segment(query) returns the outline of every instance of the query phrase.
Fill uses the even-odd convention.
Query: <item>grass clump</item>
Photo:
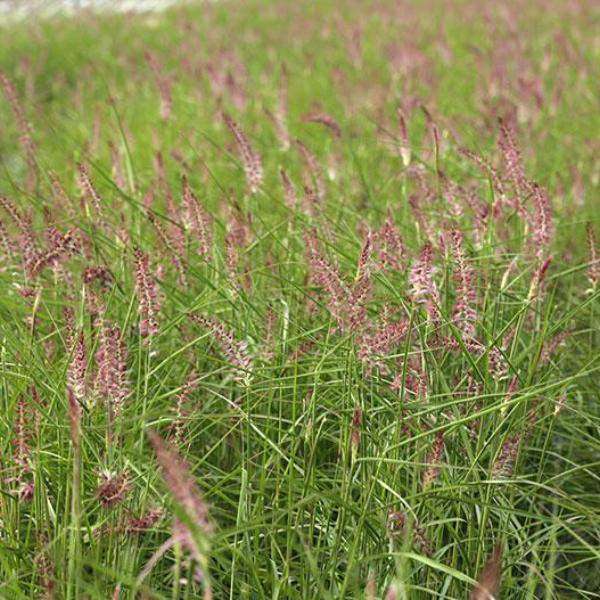
[[[0,253],[2,414],[0,596],[8,598],[466,598],[592,598],[598,595],[599,500],[598,357],[597,160],[593,29],[588,5],[542,2],[484,6],[471,2],[414,4],[331,2],[261,2],[184,5],[160,14],[77,15],[19,23],[3,29],[0,45],[1,99]]]

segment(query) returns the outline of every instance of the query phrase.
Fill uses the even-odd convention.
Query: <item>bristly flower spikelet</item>
[[[149,268],[149,256],[137,248],[134,252],[136,267],[135,275],[136,279],[136,291],[138,296],[140,321],[139,326],[140,335],[143,337],[150,337],[158,333],[158,323],[157,319],[160,308],[158,296],[158,289]]]
[[[198,252],[204,259],[209,260],[212,254],[213,238],[212,230],[213,222],[212,217],[206,210],[192,191],[185,175],[182,179],[183,193],[183,202],[187,224],[191,232],[195,235],[198,242]]]
[[[189,315],[194,322],[209,330],[218,346],[232,368],[234,380],[244,385],[249,385],[252,378],[252,372],[253,366],[252,359],[248,351],[248,345],[246,341],[242,340],[236,340],[234,334],[222,323],[216,319],[198,315]]]
[[[237,123],[227,113],[223,113],[223,118],[226,124],[236,141],[243,165],[250,193],[254,194],[258,192],[263,180],[263,169],[260,155],[254,150],[245,134]]]
[[[167,444],[157,433],[150,431],[148,435],[155,452],[156,458],[167,487],[171,495],[186,519],[175,518],[173,525],[173,540],[182,544],[196,562],[198,571],[198,579],[203,581],[206,589],[210,590],[207,568],[207,554],[209,547],[209,537],[213,530],[213,526],[209,519],[209,513],[208,506],[194,480],[189,466],[174,449]]]
[[[418,305],[421,304],[425,305],[428,316],[431,322],[435,324],[440,322],[440,317],[439,307],[441,302],[437,286],[433,278],[434,269],[433,264],[433,250],[431,244],[426,244],[422,249],[418,258],[413,264],[409,277],[413,302]]]
[[[591,287],[591,292],[594,292],[597,288],[600,281],[600,257],[598,256],[597,245],[594,230],[591,223],[588,223],[586,227],[587,240],[588,244],[588,260],[587,277]]]
[[[476,307],[477,296],[474,278],[474,271],[467,262],[465,257],[463,244],[464,238],[462,233],[458,229],[453,229],[450,235],[452,243],[452,247],[453,257],[456,264],[454,272],[454,277],[456,289],[456,300],[454,308],[453,318],[456,326],[463,336],[465,343],[475,338],[477,314]]]
[[[501,581],[502,557],[502,545],[498,544],[486,562],[482,570],[477,579],[477,582],[470,595],[469,600],[499,600],[500,587]]]
[[[95,381],[95,388],[98,395],[107,405],[111,418],[116,418],[121,414],[124,402],[130,394],[130,389],[127,374],[127,350],[125,342],[122,337],[122,333],[119,327],[103,324],[99,334],[99,339],[96,357],[98,368]]]
[[[101,216],[103,211],[102,201],[98,192],[92,183],[87,165],[81,163],[77,163],[78,175],[78,182],[83,198],[86,203],[91,203],[95,211],[97,216]]]

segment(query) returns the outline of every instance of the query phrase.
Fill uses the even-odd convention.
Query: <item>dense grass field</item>
[[[0,593],[5,599],[240,599],[600,598],[600,247],[599,12],[592,1],[512,0],[507,2],[375,0],[230,1],[193,3],[160,13],[37,17],[0,26]]]

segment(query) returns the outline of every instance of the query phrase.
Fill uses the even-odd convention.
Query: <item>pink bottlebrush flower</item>
[[[187,287],[187,280],[184,255],[185,253],[185,241],[180,235],[182,229],[177,225],[173,223],[168,233],[164,228],[153,212],[149,210],[146,214],[156,233],[161,243],[167,252],[171,257],[171,262],[177,270],[179,275],[179,281],[183,287]],[[157,279],[162,279],[162,277],[157,277]]]
[[[319,251],[315,230],[305,236],[305,240],[311,277],[313,282],[324,289],[327,295],[327,307],[341,330],[357,334],[363,330],[367,322],[366,304],[371,292],[371,257],[373,245],[372,234],[368,232],[358,262],[356,279],[352,285],[347,285],[336,267],[331,264]]]
[[[487,222],[490,216],[490,208],[486,202],[480,198],[476,190],[472,188],[465,190],[465,202],[472,211],[473,235],[475,246],[481,248],[483,245],[487,228]],[[494,207],[492,207],[492,214],[495,209],[497,213],[499,209],[498,201],[495,201]]]
[[[27,405],[25,400],[22,395],[17,402],[17,418],[14,427],[14,435],[13,442],[14,448],[13,457],[13,461],[20,472],[29,472],[30,468],[31,450],[28,442],[27,425],[28,421],[27,414]]]
[[[358,262],[356,279],[351,287],[347,302],[347,326],[350,331],[356,333],[360,332],[365,327],[367,320],[366,304],[372,290],[371,273],[371,257],[373,246],[372,234],[369,230],[366,235]]]
[[[57,205],[64,209],[71,218],[76,218],[77,216],[73,203],[67,194],[57,175],[54,171],[51,170],[47,172],[51,182],[53,197]]]
[[[79,185],[84,201],[90,201],[98,215],[102,214],[102,202],[100,196],[91,181],[88,168],[84,163],[78,163],[77,167],[79,175],[78,180]]]
[[[307,246],[309,265],[312,280],[317,285],[323,288],[327,294],[327,307],[341,329],[346,326],[347,302],[350,297],[351,292],[339,273],[338,269],[331,264],[327,259],[322,256],[317,247],[316,237],[313,232],[312,236],[305,236],[305,241]]]
[[[56,597],[55,591],[56,583],[55,565],[50,557],[48,552],[49,542],[47,535],[44,532],[38,535],[37,543],[38,549],[34,559],[34,566],[40,588],[43,593],[39,596],[40,600],[54,600]]]
[[[433,252],[431,244],[427,243],[422,249],[418,259],[414,263],[409,275],[409,280],[411,287],[412,300],[416,304],[424,304],[430,320],[434,323],[440,322],[439,307],[441,303],[438,290],[433,277],[434,270],[433,265]]]
[[[0,219],[0,245],[2,248],[4,254],[3,259],[9,261],[12,259],[15,249],[13,241],[10,237],[4,224]]]
[[[561,393],[555,401],[554,407],[553,416],[558,416],[564,409],[566,405],[567,401],[567,395],[566,391]]]
[[[88,359],[84,333],[81,329],[74,343],[72,358],[67,369],[67,384],[76,399],[82,404],[87,398],[87,379],[86,374]]]
[[[209,535],[213,529],[209,519],[209,509],[192,475],[190,468],[173,447],[168,446],[157,433],[149,430],[148,435],[156,456],[164,480],[170,493],[175,501],[184,512],[195,528],[202,531],[204,535]],[[205,564],[205,550],[198,545],[194,530],[177,518],[174,524],[174,534],[183,544],[200,566]]]
[[[9,216],[20,232],[23,233],[31,230],[32,225],[31,222],[31,218],[27,215],[23,215],[7,197],[0,195],[0,205]]]
[[[148,51],[144,53],[146,60],[152,70],[159,93],[160,97],[160,115],[163,120],[168,120],[172,111],[172,102],[171,83],[168,77],[164,74],[162,66],[155,55]]]
[[[212,247],[213,243],[212,230],[213,223],[211,215],[205,209],[197,198],[193,193],[185,176],[182,179],[183,185],[183,203],[186,213],[187,224],[192,232],[196,235],[198,242],[198,252],[203,258],[208,259],[212,253]]]
[[[40,255],[33,230],[31,218],[29,215],[23,215],[8,198],[0,195],[0,205],[9,216],[15,225],[19,233],[17,239],[17,249],[21,256],[24,269],[26,275],[30,276],[31,270],[38,260]]]
[[[404,113],[401,107],[397,107],[397,114],[399,123],[400,141],[400,154],[404,167],[408,167],[411,162],[411,149],[406,120]]]
[[[428,396],[428,380],[427,373],[423,368],[419,359],[413,356],[408,361],[406,376],[405,381],[403,377],[403,366],[401,366],[401,370],[394,378],[390,386],[395,391],[400,392],[403,386],[414,400],[426,400]]]
[[[410,194],[408,201],[417,224],[424,236],[430,243],[436,238],[430,222],[429,221],[423,210],[423,199],[415,194]],[[431,200],[431,195],[429,192],[424,200]]]
[[[223,113],[223,118],[226,124],[236,141],[241,156],[244,169],[249,188],[252,194],[258,192],[263,180],[263,170],[261,158],[259,154],[255,152],[246,136],[239,126],[227,113]]]
[[[191,393],[198,387],[198,380],[195,372],[193,370],[187,377],[180,392],[176,395],[175,400],[173,430],[173,437],[176,444],[182,444],[185,425],[185,416],[186,406],[189,402]]]
[[[594,291],[595,291],[600,280],[600,258],[598,255],[596,241],[593,227],[592,227],[591,223],[587,223],[586,229],[589,253],[589,260],[587,272],[587,277]]]
[[[520,151],[514,137],[514,133],[507,122],[500,120],[500,134],[498,142],[504,161],[508,177],[512,183],[516,194],[517,194],[513,201],[513,206],[517,211],[521,211],[521,200],[528,194],[529,188],[529,184],[526,178]]]
[[[22,395],[17,402],[17,418],[14,424],[12,442],[13,447],[12,464],[14,467],[15,475],[10,477],[5,480],[6,483],[15,485],[15,493],[20,500],[25,501],[29,501],[33,498],[34,490],[34,484],[32,475],[31,458],[30,435],[28,431],[29,427],[28,405]],[[32,387],[32,392],[37,393],[34,387]]]
[[[286,172],[282,167],[280,170],[280,174],[284,191],[284,197],[286,206],[291,210],[295,210],[298,202],[297,196],[295,191],[294,186]]]
[[[508,387],[507,392],[502,402],[502,407],[501,411],[503,414],[508,406],[518,390],[519,385],[519,381],[518,376],[515,375],[511,380]]]
[[[547,365],[558,348],[565,345],[566,341],[571,333],[567,331],[564,331],[559,333],[550,339],[545,342],[542,349],[539,361],[539,365],[542,366]]]
[[[361,429],[363,418],[363,412],[360,406],[357,405],[354,410],[353,413],[351,425],[351,432],[350,436],[351,442],[351,446],[353,454],[357,452],[360,445],[361,435]]]
[[[81,429],[82,409],[73,392],[68,386],[67,388],[67,394],[69,409],[70,428],[72,445],[77,451],[80,447],[81,437]]]
[[[391,211],[388,211],[387,218],[379,230],[375,235],[375,243],[379,257],[384,268],[391,268],[395,270],[400,270],[405,251],[399,231],[392,218]]]
[[[502,545],[498,544],[486,562],[469,597],[469,600],[491,600],[499,598],[501,580],[502,558]]]
[[[95,382],[96,391],[107,404],[113,417],[117,417],[121,413],[123,404],[130,393],[130,388],[127,376],[127,352],[126,345],[122,337],[121,330],[115,326],[103,325],[99,335],[98,347],[96,353],[96,360],[98,367]]]
[[[440,156],[441,150],[441,140],[439,128],[432,115],[429,111],[426,106],[422,105],[420,107],[425,117],[427,131],[429,134],[433,142],[433,153],[436,160]],[[437,164],[436,167],[437,170]]]
[[[407,536],[407,521],[405,513],[393,510],[389,512],[387,519],[387,527],[391,536],[395,537],[399,535],[403,536]],[[413,522],[412,527],[412,534],[415,545],[418,550],[426,556],[433,556],[433,551],[432,546],[426,535],[422,526],[417,522]]]
[[[540,263],[534,274],[532,278],[528,295],[528,300],[532,300],[537,297],[539,293],[542,288],[547,271],[552,261],[552,257],[550,256]]]
[[[550,201],[547,192],[534,182],[531,186],[532,197],[534,204],[534,220],[532,226],[532,240],[536,250],[537,257],[540,258],[544,255],[552,239],[553,232],[552,211]]]
[[[242,261],[242,256],[241,251],[245,250],[249,244],[251,239],[251,233],[250,224],[248,218],[244,215],[239,207],[235,207],[231,212],[227,225],[227,229],[224,241],[226,254],[226,266],[230,281],[235,292],[240,291],[240,265]],[[244,282],[247,290],[251,289],[252,281],[246,268],[246,276]]]
[[[455,219],[462,217],[464,213],[463,197],[466,195],[463,189],[441,172],[438,172],[438,176],[441,182],[443,198],[445,201],[445,208],[450,216]]]
[[[158,333],[158,327],[157,316],[160,309],[157,286],[150,272],[149,263],[149,256],[137,248],[134,252],[136,267],[136,287],[139,303],[139,309],[140,319],[139,330],[142,337],[152,336]]]
[[[98,281],[102,289],[108,289],[113,281],[113,277],[109,270],[105,267],[98,266],[96,267],[86,267],[83,273],[82,279],[85,284],[89,285],[96,281]]]
[[[370,573],[367,580],[365,587],[364,596],[365,600],[376,600],[377,589],[377,585],[374,574]]]
[[[459,153],[472,161],[481,170],[483,174],[487,175],[491,181],[493,189],[495,193],[494,204],[494,214],[497,214],[505,200],[506,195],[502,181],[496,169],[480,155],[465,148],[459,148]]]
[[[239,249],[232,241],[230,236],[226,235],[224,240],[225,250],[225,264],[227,271],[229,282],[231,285],[234,293],[241,291],[238,269],[239,269],[240,260]]]
[[[489,351],[488,356],[488,365],[490,372],[495,379],[499,380],[506,376],[509,366],[501,350],[497,346],[493,346]]]
[[[508,478],[512,476],[515,462],[518,454],[521,437],[519,433],[506,438],[502,445],[500,452],[497,457],[492,466],[492,477],[497,478]]]
[[[9,104],[17,122],[21,135],[31,135],[31,129],[25,115],[24,111],[18,98],[17,90],[12,82],[4,72],[0,71],[0,84],[3,88],[4,94]]]
[[[405,338],[408,331],[408,323],[405,321],[400,321],[393,323],[389,323],[386,318],[374,331],[363,332],[358,339],[358,348],[357,355],[360,360],[365,364],[368,376],[376,366],[384,374],[388,370],[382,358],[387,355]],[[395,389],[393,383],[391,388]]]
[[[272,121],[275,128],[275,133],[280,145],[281,150],[285,152],[288,151],[291,146],[291,141],[288,129],[285,115],[279,106],[274,113],[267,108],[264,109],[267,116]]]
[[[463,244],[463,235],[458,229],[453,229],[450,234],[452,242],[452,249],[456,265],[454,273],[454,277],[456,288],[456,299],[453,316],[456,326],[463,335],[465,339],[473,339],[475,336],[475,327],[477,316],[476,305],[477,295],[474,283],[474,273],[472,268],[467,264],[464,253]]]
[[[439,463],[441,459],[444,448],[444,436],[442,431],[437,432],[437,433],[432,447],[426,458],[427,468],[423,474],[422,481],[422,489],[425,490],[438,478],[440,471]]]
[[[155,528],[156,524],[164,517],[164,510],[161,508],[152,508],[145,514],[137,518],[131,517],[127,520],[124,529],[126,534],[140,534]]]
[[[64,331],[65,349],[69,352],[74,348],[76,343],[75,330],[75,315],[74,311],[71,307],[67,306],[63,308],[64,326]]]
[[[35,261],[29,268],[29,275],[33,277],[37,276],[45,267],[51,267],[56,268],[61,261],[78,252],[80,246],[74,228],[63,234],[57,231],[51,240],[48,249],[43,253],[39,253]]]
[[[317,199],[322,202],[325,196],[325,186],[323,178],[322,170],[316,157],[304,143],[297,139],[296,140],[296,144],[309,172],[308,182],[307,183],[308,187],[312,187],[311,180],[317,195]]]
[[[304,193],[302,199],[301,206],[302,204],[302,209],[305,215],[312,217],[316,215],[319,204],[319,199],[316,191],[314,188],[305,185],[303,188]]]
[[[30,125],[26,118],[25,113],[18,98],[16,89],[11,81],[4,72],[0,71],[0,85],[3,89],[5,97],[13,112],[19,132],[19,142],[24,152],[28,168],[28,189],[33,189],[37,180],[37,164],[35,156],[36,152],[36,147],[33,139]]]
[[[229,330],[220,322],[212,318],[195,315],[189,315],[192,320],[203,327],[209,330],[218,346],[232,368],[234,373],[234,380],[246,385],[250,383],[253,368],[252,359],[248,351],[247,342],[236,340],[234,334]]]
[[[322,125],[329,129],[336,138],[341,138],[342,132],[340,127],[336,120],[330,115],[326,113],[322,112],[314,112],[303,116],[303,120],[306,122],[321,124]]]
[[[146,211],[150,211],[154,203],[155,195],[154,184],[151,184],[144,196],[141,203]]]
[[[251,215],[245,215],[242,211],[240,207],[236,204],[230,213],[230,216],[227,223],[227,237],[232,245],[238,248],[245,248],[250,244],[251,238]]]
[[[373,235],[371,231],[367,230],[364,237],[365,237],[359,258],[357,268],[357,279],[360,279],[364,275],[370,273],[371,263],[371,257],[373,249]]]
[[[119,473],[115,473],[110,471],[102,471],[99,476],[99,483],[96,492],[96,496],[102,507],[106,509],[111,508],[123,501],[132,488],[128,473],[125,471]]]

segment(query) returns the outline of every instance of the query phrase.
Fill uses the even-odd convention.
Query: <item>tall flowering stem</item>
[[[542,187],[535,183],[531,183],[531,191],[534,207],[534,216],[532,226],[532,239],[535,249],[537,257],[540,259],[546,255],[549,246],[552,240],[553,231],[552,210],[551,204],[547,193]]]
[[[212,252],[213,239],[212,234],[212,218],[202,205],[191,189],[185,175],[182,180],[183,192],[183,202],[187,223],[190,229],[195,235],[198,241],[198,253],[204,258],[208,260]]]
[[[375,246],[380,260],[384,268],[389,268],[400,271],[405,251],[401,236],[398,229],[393,220],[391,213],[389,211],[386,219],[382,226],[375,234]]]
[[[139,304],[139,312],[140,318],[139,329],[141,337],[147,337],[152,336],[158,333],[158,325],[157,316],[160,309],[157,286],[150,272],[149,263],[149,256],[141,251],[139,248],[134,251],[136,267],[135,275],[136,281],[136,288]]]
[[[325,196],[325,186],[323,178],[322,170],[316,157],[308,147],[301,141],[297,139],[296,144],[309,172],[310,177],[313,181],[316,194],[318,201],[322,202]]]
[[[440,317],[439,307],[441,302],[438,289],[433,278],[434,269],[433,264],[433,250],[431,244],[427,243],[422,249],[418,258],[413,265],[409,275],[409,280],[411,287],[411,291],[413,302],[418,305],[424,304],[429,318],[434,323],[439,323]]]
[[[529,191],[529,183],[525,175],[521,153],[519,148],[515,140],[514,132],[507,122],[500,120],[500,135],[498,140],[498,144],[503,157],[507,175],[513,186],[514,191],[516,195],[512,200],[513,208],[519,212],[522,212],[522,201]]]
[[[209,539],[213,529],[209,516],[208,506],[195,482],[189,466],[173,448],[169,446],[157,433],[150,431],[148,435],[156,456],[163,478],[170,493],[180,510],[181,518],[175,518],[173,525],[173,539],[181,543],[195,561],[199,570],[196,576],[204,582],[206,591],[205,597],[211,597],[208,570],[208,563]]]
[[[102,201],[98,192],[92,183],[87,165],[79,162],[77,166],[79,176],[78,181],[81,192],[86,202],[91,202],[98,216],[102,214]]]
[[[280,170],[280,175],[282,182],[284,193],[284,197],[286,206],[291,210],[295,210],[298,200],[296,192],[294,186],[287,173],[282,167]]]
[[[13,83],[5,73],[0,70],[0,85],[3,89],[6,99],[10,106],[16,121],[17,127],[19,131],[19,142],[24,152],[28,170],[28,189],[32,190],[35,186],[37,182],[37,176],[36,147],[32,135],[31,127],[25,115],[25,112],[18,98],[17,91]]]
[[[233,369],[234,380],[245,385],[249,385],[252,375],[252,359],[248,351],[247,343],[244,341],[236,340],[234,334],[216,319],[197,315],[190,315],[190,319],[210,331],[221,351]]]
[[[95,382],[96,393],[107,403],[111,420],[120,415],[125,399],[130,395],[130,388],[127,376],[127,352],[126,345],[119,327],[104,324],[100,332],[98,346],[95,357],[98,367]]]
[[[590,222],[586,227],[588,247],[589,265],[587,271],[587,277],[592,287],[593,292],[596,289],[600,280],[600,257],[598,256],[597,245],[594,230]]]
[[[70,424],[71,439],[73,450],[73,465],[71,485],[71,522],[72,530],[69,540],[68,573],[68,581],[71,592],[70,597],[77,597],[79,582],[77,578],[79,559],[81,511],[81,444],[82,432],[81,428],[82,410],[80,405],[72,390],[67,386],[68,409]]]
[[[451,237],[453,254],[456,265],[454,273],[454,277],[456,288],[456,300],[453,317],[457,327],[464,337],[465,342],[475,338],[475,325],[477,317],[477,312],[475,308],[477,297],[476,290],[474,284],[474,274],[473,270],[467,263],[465,258],[463,244],[464,240],[462,232],[454,228],[450,235]]]
[[[82,329],[77,336],[74,343],[73,354],[67,372],[67,383],[73,395],[78,402],[82,403],[86,400],[88,391],[87,386],[87,379],[86,374],[88,359],[84,333]]]
[[[249,189],[252,194],[258,192],[263,180],[263,169],[260,155],[254,150],[245,134],[237,123],[233,119],[229,114],[223,112],[223,119],[236,141],[240,153]]]
[[[445,445],[443,432],[439,431],[436,435],[433,445],[427,456],[426,462],[429,465],[423,474],[422,481],[422,489],[426,489],[438,478],[440,471],[440,467],[439,465]]]
[[[498,544],[486,562],[469,597],[469,600],[492,600],[499,597],[501,580],[502,556],[502,546]]]

